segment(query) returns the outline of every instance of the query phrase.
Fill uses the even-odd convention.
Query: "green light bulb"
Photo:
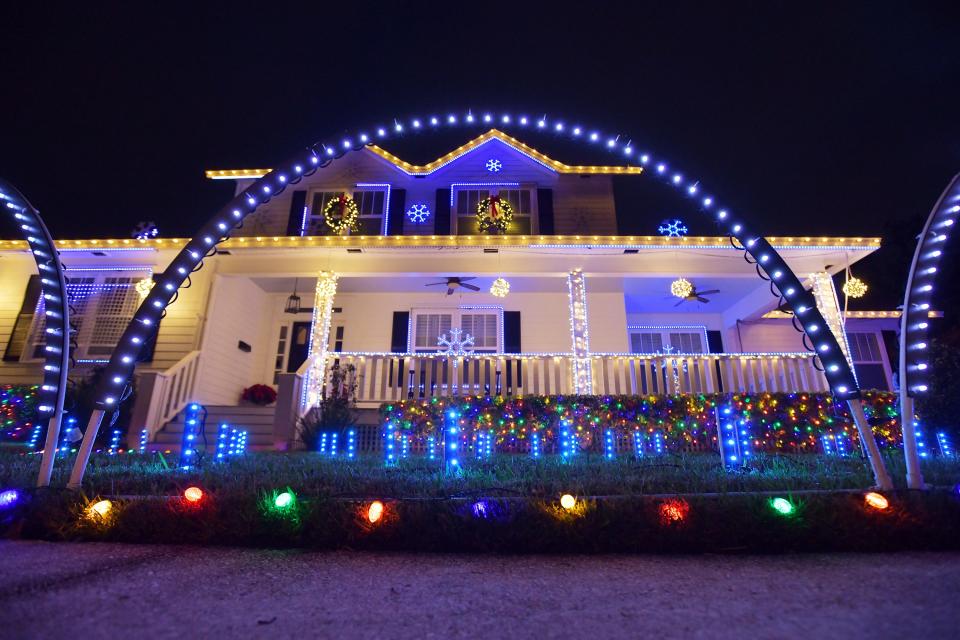
[[[275,507],[279,509],[283,509],[289,506],[293,503],[294,497],[291,492],[283,492],[276,497],[274,501]]]
[[[788,500],[780,497],[776,497],[771,502],[771,507],[781,515],[787,516],[792,514],[795,509],[794,505]]]

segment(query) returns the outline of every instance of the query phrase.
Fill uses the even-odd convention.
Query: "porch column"
[[[570,318],[570,325],[572,345],[572,384],[573,392],[577,394],[589,394],[593,392],[591,363],[590,356],[588,323],[586,299],[585,277],[581,269],[577,268],[568,273],[568,283]]]
[[[810,275],[813,284],[812,291],[818,308],[821,312],[828,326],[839,344],[841,349],[849,364],[853,369],[853,364],[849,350],[849,346],[844,328],[844,320],[832,278],[828,272],[817,272]]]
[[[307,409],[317,405],[322,397],[326,382],[327,363],[329,352],[329,336],[334,298],[337,288],[338,274],[330,271],[319,271],[317,278],[311,332],[309,360],[310,364],[308,368],[302,409]]]

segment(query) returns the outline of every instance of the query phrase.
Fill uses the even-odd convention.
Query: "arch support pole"
[[[98,431],[104,415],[104,410],[96,409],[92,413],[86,429],[82,443],[69,480],[67,486],[70,489],[79,489],[90,457]]]
[[[923,489],[924,485],[917,444],[915,422],[914,399],[905,393],[901,393],[900,399],[901,403],[901,422],[902,436],[906,466],[906,473],[907,485],[909,489]]]
[[[859,436],[870,464],[877,488],[884,490],[893,490],[893,483],[891,477],[886,468],[871,428],[868,422],[860,399],[849,399],[847,402],[858,430]]]

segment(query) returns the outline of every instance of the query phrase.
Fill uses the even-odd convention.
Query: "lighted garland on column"
[[[354,200],[345,194],[341,194],[338,198],[329,200],[324,207],[323,212],[323,217],[326,224],[334,234],[340,234],[348,230],[352,232],[357,232],[360,230],[359,221],[359,210]]]
[[[313,359],[307,374],[307,380],[304,386],[305,391],[301,409],[306,409],[317,405],[322,397],[326,382],[329,337],[334,298],[337,290],[338,274],[328,271],[320,271],[318,275],[315,293],[314,309],[311,330],[310,354]]]
[[[487,232],[492,229],[499,233],[505,233],[512,221],[514,212],[513,208],[509,201],[498,196],[491,196],[480,201],[477,207],[477,219],[479,228],[481,232]]]

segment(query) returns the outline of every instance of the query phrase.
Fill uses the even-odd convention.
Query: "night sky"
[[[484,108],[560,117],[634,140],[634,147],[662,156],[770,235],[883,235],[887,246],[855,269],[872,287],[858,308],[893,308],[899,303],[914,236],[942,189],[960,167],[960,53],[955,32],[960,16],[957,3],[603,3],[411,3],[313,3],[323,10],[248,11],[234,3],[149,14],[128,5],[109,10],[72,3],[65,8],[5,6],[0,44],[0,175],[16,183],[40,210],[57,238],[127,237],[138,221],[154,220],[165,237],[188,235],[231,196],[231,185],[205,180],[203,169],[272,166],[308,144],[394,118]],[[684,217],[695,234],[713,234],[716,228],[690,204],[649,177],[617,187],[622,231],[647,234],[665,217]],[[412,160],[430,159],[481,130],[441,137],[405,140],[385,147]],[[587,150],[534,135],[517,137],[569,163],[595,161]],[[949,292],[939,305],[957,318],[958,294]],[[960,271],[954,260],[942,271],[944,281]]]

